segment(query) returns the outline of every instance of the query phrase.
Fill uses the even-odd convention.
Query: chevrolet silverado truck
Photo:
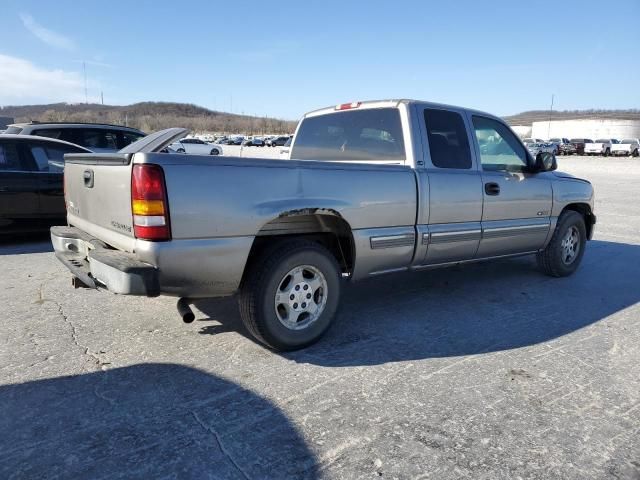
[[[623,155],[637,157],[639,156],[640,146],[640,139],[623,139],[618,143],[612,145],[611,152],[612,155],[615,156]]]
[[[275,350],[291,350],[312,344],[327,330],[337,310],[344,283],[392,272],[415,270],[535,253],[541,270],[554,277],[568,276],[578,268],[595,225],[593,188],[589,182],[557,171],[555,156],[545,152],[533,158],[512,130],[498,117],[464,108],[407,100],[388,100],[344,104],[307,113],[298,124],[288,159],[275,160],[157,153],[188,131],[172,128],[146,137],[115,154],[75,154],[66,156],[65,185],[68,226],[51,228],[51,237],[57,258],[72,272],[76,286],[102,288],[117,294],[178,297],[178,310],[186,322],[193,320],[192,299],[237,294],[242,320],[257,339]]]
[[[607,157],[611,154],[612,145],[619,143],[617,139],[596,139],[594,142],[585,144],[584,155],[601,155]]]

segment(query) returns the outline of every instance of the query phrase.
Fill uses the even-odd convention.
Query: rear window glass
[[[610,141],[607,139],[598,139],[597,138],[596,143],[607,143]]]
[[[0,145],[0,171],[16,171],[27,170],[21,161],[16,144],[10,143],[5,143]]]
[[[62,130],[60,129],[36,129],[32,131],[33,136],[34,135],[44,137],[52,138],[56,139],[60,139],[62,135]]]
[[[122,132],[123,144],[119,146],[121,147],[119,148],[123,148],[128,145],[144,137],[145,136],[140,134],[129,132]]]
[[[5,131],[4,133],[9,134],[19,134],[22,132],[23,128],[14,126],[9,126]]]
[[[96,129],[79,129],[78,133],[80,138],[79,139],[80,144],[90,149],[106,149],[116,151],[118,150],[117,143],[117,137],[116,133],[108,130]]]
[[[405,161],[405,149],[402,133],[400,114],[397,108],[381,108],[340,112],[304,119],[300,127],[291,154],[291,158],[304,160],[349,161]]]
[[[427,132],[431,161],[435,167],[442,168],[469,169],[472,165],[470,150],[466,129],[462,117],[457,113],[445,110],[429,109],[424,109],[424,116]]]
[[[635,140],[633,139],[623,139],[620,143],[624,144],[628,144],[635,143]]]
[[[58,146],[49,146],[41,144],[37,144],[32,146],[31,147],[31,153],[38,166],[39,171],[56,172],[62,172],[64,168],[64,154],[69,153],[81,153],[85,151],[82,149],[64,145]]]

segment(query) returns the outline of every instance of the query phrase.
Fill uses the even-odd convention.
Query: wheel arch
[[[340,266],[343,274],[350,274],[354,269],[356,253],[354,240],[351,226],[336,210],[316,207],[290,210],[281,213],[264,224],[257,233],[251,247],[243,275],[243,281],[248,271],[254,263],[283,241],[299,238],[303,238],[321,244],[333,255]]]
[[[565,206],[559,215],[566,211],[574,211],[578,213],[583,216],[587,233],[587,239],[590,240],[592,239],[595,222],[595,215],[593,215],[591,207],[588,203],[577,202],[575,203],[571,203]]]

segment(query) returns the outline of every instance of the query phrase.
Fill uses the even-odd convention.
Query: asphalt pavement
[[[259,345],[243,330],[234,298],[197,302],[196,322],[185,326],[176,315],[175,299],[123,297],[95,290],[73,290],[68,272],[54,257],[45,236],[0,244],[0,478],[85,478],[358,479],[363,478],[432,479],[640,479],[640,159],[559,157],[560,169],[591,180],[596,190],[597,229],[576,275],[561,279],[546,277],[537,270],[534,259],[528,257],[417,273],[391,275],[346,286],[341,310],[331,330],[318,344],[298,352],[277,354]]]

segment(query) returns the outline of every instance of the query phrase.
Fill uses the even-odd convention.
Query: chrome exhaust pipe
[[[177,304],[177,308],[178,312],[182,319],[184,323],[192,323],[195,319],[195,315],[190,306],[190,302],[188,298],[183,297],[178,300]]]

